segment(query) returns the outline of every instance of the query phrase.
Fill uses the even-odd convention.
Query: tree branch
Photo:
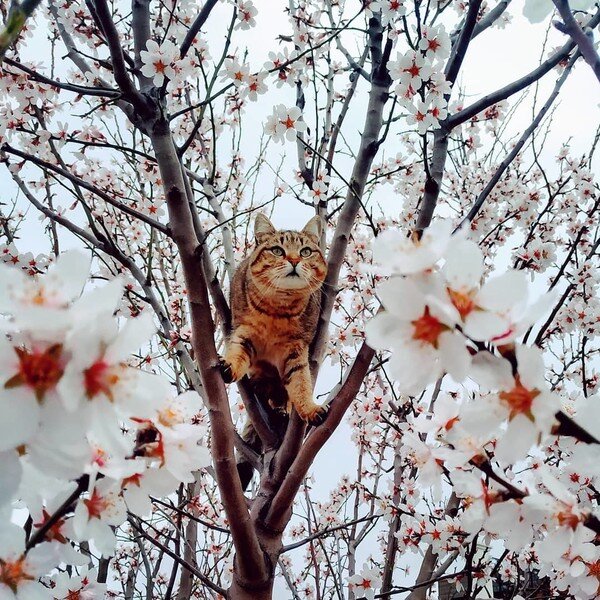
[[[148,103],[135,87],[128,74],[124,58],[122,46],[106,0],[92,0],[94,6],[96,10],[96,14],[104,33],[111,57],[114,77],[125,98],[135,106],[138,111],[145,113],[149,108]]]
[[[378,140],[383,121],[383,111],[388,95],[391,79],[387,70],[387,59],[391,45],[386,43],[386,53],[382,52],[383,29],[378,18],[372,17],[369,23],[369,34],[372,65],[371,84],[360,147],[354,165],[347,194],[340,214],[328,256],[328,270],[326,279],[323,285],[321,308],[318,325],[310,350],[310,367],[314,377],[320,366],[325,350],[328,334],[328,328],[337,292],[338,281],[351,231],[360,208],[363,194],[372,163],[379,148]]]
[[[218,586],[208,578],[195,567],[182,558],[167,546],[148,534],[132,519],[129,521],[132,526],[142,537],[150,542],[199,579],[206,586],[221,596],[226,597],[226,590]]]
[[[432,583],[436,581],[450,565],[454,559],[447,561],[436,571],[434,571],[438,561],[439,555],[433,551],[433,545],[429,545],[426,552],[420,567],[415,584],[415,588],[409,595],[406,600],[425,600],[427,596],[427,592]],[[448,500],[444,511],[444,515],[450,515],[455,511],[459,503],[458,497],[453,492]],[[439,572],[442,566],[446,566],[443,571]]]
[[[2,64],[5,54],[8,49],[17,39],[27,19],[31,17],[36,8],[40,4],[41,0],[24,0],[20,4],[16,1],[11,2],[11,6],[4,30],[0,32],[0,64]]]
[[[600,441],[578,424],[570,417],[562,411],[558,411],[555,416],[559,424],[552,432],[555,435],[568,435],[582,442],[587,443],[600,444]]]
[[[56,166],[35,156],[27,154],[18,150],[7,144],[5,144],[0,148],[9,154],[19,157],[34,164],[44,170],[48,170],[64,177],[81,187],[93,193],[107,203],[125,213],[146,223],[166,236],[171,238],[171,233],[168,227],[146,215],[135,210],[115,200],[109,195],[103,192],[93,185],[83,180],[66,170]]]
[[[448,151],[448,133],[445,128],[441,128],[434,131],[434,142],[429,174],[425,181],[424,194],[420,204],[415,230],[420,233],[430,225],[438,200],[443,178],[445,163]]]
[[[211,449],[218,484],[221,491],[223,504],[230,524],[232,537],[237,551],[236,558],[242,578],[267,580],[269,575],[253,524],[250,518],[237,470],[234,455],[234,427],[231,417],[225,386],[219,370],[219,361],[214,342],[214,327],[201,257],[198,255],[199,241],[196,237],[182,170],[166,119],[160,119],[151,130],[151,142],[155,152],[165,192],[172,231],[180,253],[190,309],[192,332],[192,343],[206,393],[212,434]]]
[[[4,64],[17,68],[26,73],[35,81],[49,85],[58,89],[63,89],[78,94],[90,96],[95,96],[113,98],[117,98],[121,96],[120,92],[114,89],[109,88],[89,87],[66,83],[51,79],[16,61],[5,57]]]
[[[472,0],[469,4],[465,21],[458,38],[451,51],[451,55],[445,67],[445,75],[447,82],[448,80],[453,87],[463,62],[473,34],[477,21],[477,19],[482,2],[482,0]]]
[[[46,535],[55,524],[65,515],[73,510],[73,504],[87,488],[89,483],[89,475],[82,475],[77,481],[76,488],[63,502],[55,511],[52,515],[36,532],[31,535],[26,544],[26,552],[43,541]]]
[[[374,355],[374,350],[363,343],[352,365],[348,370],[344,381],[335,392],[325,422],[311,431],[292,464],[273,500],[266,519],[268,526],[275,530],[280,529],[290,516],[292,503],[294,498],[316,455],[331,436],[341,421],[346,411],[359,391]]]
[[[363,522],[372,521],[381,517],[381,514],[373,514],[375,515],[370,515],[341,524],[337,526],[327,527],[319,531],[317,531],[303,539],[282,547],[281,552],[284,553],[300,547],[314,540],[325,536],[333,532],[341,530]]]
[[[481,207],[500,179],[523,147],[525,143],[538,127],[556,99],[562,86],[565,82],[570,73],[573,66],[578,57],[578,52],[571,59],[561,76],[557,81],[553,90],[548,99],[536,116],[530,125],[523,133],[517,142],[501,163],[490,180],[481,192],[472,207],[456,229],[457,231],[461,227],[475,218]]]
[[[574,17],[570,6],[568,0],[552,0],[563,20],[564,25],[555,24],[559,30],[568,35],[577,45],[581,54],[592,69],[599,82],[600,82],[600,57],[594,45],[593,36],[593,28],[590,32],[591,36],[586,34]]]
[[[180,51],[180,58],[184,58],[191,46],[195,37],[205,23],[218,0],[207,0],[197,16],[195,20],[190,27],[182,43]]]
[[[440,123],[440,128],[434,131],[434,143],[430,169],[424,187],[424,194],[419,209],[415,230],[419,234],[430,225],[437,203],[441,189],[448,148],[448,141],[449,129],[446,121]],[[445,68],[445,76],[452,88],[455,82],[474,33],[481,0],[470,3],[464,24],[452,48],[452,52]],[[450,97],[450,93],[445,96],[446,102]]]
[[[512,0],[501,0],[498,4],[476,23],[471,38],[473,39],[482,33],[494,24],[502,14],[506,11]]]
[[[141,52],[147,49],[147,41],[151,38],[150,19],[150,0],[132,0],[132,14],[131,23],[133,35],[134,47],[134,62],[140,84],[142,91],[147,91],[154,86],[152,79],[144,76],[141,72],[142,65]]]
[[[575,42],[570,41],[549,58],[528,74],[519,79],[473,103],[472,105],[447,118],[445,126],[448,131],[465,122],[489,107],[507,98],[524,89],[539,79],[566,58],[575,47]],[[590,21],[589,26],[594,27],[600,23],[600,11],[598,11]]]

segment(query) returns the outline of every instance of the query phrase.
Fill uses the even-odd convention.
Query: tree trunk
[[[275,570],[282,546],[282,533],[266,533],[258,536],[260,546],[263,551],[268,573],[266,578],[261,578],[261,574],[256,573],[256,578],[248,577],[243,577],[239,572],[237,565],[238,555],[244,552],[242,549],[236,549],[236,556],[234,559],[233,576],[231,585],[227,592],[227,596],[228,600],[273,600],[273,589],[275,574]],[[260,525],[256,528],[260,531]]]
[[[274,578],[271,578],[263,588],[247,588],[243,587],[239,584],[234,576],[233,582],[228,590],[227,595],[228,600],[273,600],[273,588]]]

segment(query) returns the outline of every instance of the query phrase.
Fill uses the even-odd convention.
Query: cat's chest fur
[[[286,350],[287,346],[295,339],[304,337],[300,323],[280,323],[278,319],[269,319],[259,315],[254,315],[254,334],[252,338],[252,342],[255,348],[256,352],[252,362],[257,363],[263,361],[267,362],[276,367],[279,372],[283,373],[284,361],[287,355]]]
[[[281,371],[288,346],[300,343],[307,345],[311,342],[318,317],[318,293],[306,294],[295,292],[280,292],[266,297],[252,287],[245,272],[246,265],[242,263],[234,279],[231,302],[232,306],[234,328],[244,325],[250,334],[253,350],[253,362],[260,361],[269,362]]]

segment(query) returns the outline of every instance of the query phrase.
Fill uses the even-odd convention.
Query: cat
[[[269,403],[273,408],[282,406],[289,413],[293,406],[301,418],[309,424],[316,425],[323,421],[327,410],[313,401],[312,380],[309,368],[309,346],[315,334],[319,316],[321,287],[327,272],[327,264],[319,245],[322,229],[322,219],[317,216],[312,218],[301,231],[277,230],[266,216],[259,214],[255,220],[255,248],[236,270],[232,281],[230,297],[233,330],[227,341],[221,368],[226,384],[248,376],[257,386],[262,385],[269,397]]]

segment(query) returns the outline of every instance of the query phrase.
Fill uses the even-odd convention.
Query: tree
[[[588,599],[598,595],[597,445],[598,191],[591,171],[597,136],[586,155],[576,158],[565,143],[555,161],[543,155],[559,93],[575,69],[584,70],[576,37],[548,52],[544,40],[539,64],[477,100],[458,82],[474,46],[500,26],[510,43],[510,2],[294,1],[276,7],[287,15],[287,28],[264,64],[257,57],[264,32],[248,38],[261,18],[252,2],[164,3],[49,0],[28,23],[3,61],[0,142],[11,201],[5,203],[1,309],[6,318],[2,368],[0,591],[66,599],[77,592],[168,598],[393,597],[424,599],[447,579],[467,598],[479,598],[495,579],[524,594],[534,572],[542,589]],[[226,388],[219,369],[219,355],[231,324],[226,292],[237,262],[252,244],[251,223],[257,211],[277,212],[283,206],[321,216],[328,226],[322,242],[329,259],[318,328],[310,351],[316,390],[329,406],[326,422],[309,430],[295,412],[282,422],[247,382]],[[317,500],[329,476],[314,462],[335,453],[355,455],[355,477],[343,477],[325,500]],[[256,474],[248,494],[241,487],[235,456],[253,465]],[[32,254],[27,243],[40,215],[47,238]],[[259,451],[239,435],[248,418],[261,442]],[[591,31],[600,23],[599,10],[575,15]],[[516,135],[511,130],[526,106],[532,115]],[[347,415],[352,431],[340,427]]]

